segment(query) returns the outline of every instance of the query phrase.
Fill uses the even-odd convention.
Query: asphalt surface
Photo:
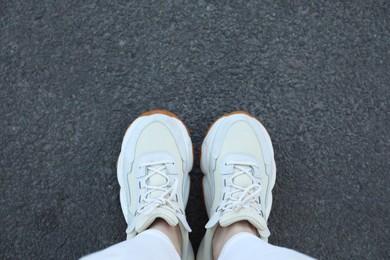
[[[277,0],[193,1],[100,1],[96,0],[26,1],[1,0],[0,5],[0,239],[0,259],[73,259],[124,240],[126,226],[120,209],[115,164],[126,127],[140,114],[151,109],[167,109],[177,114],[189,127],[197,156],[204,135],[209,125],[222,114],[236,110],[245,110],[259,117],[270,133],[274,145],[278,169],[273,208],[269,222],[272,244],[289,247],[321,259],[390,259],[389,163],[390,151],[390,1],[324,1]],[[196,251],[205,231],[203,227],[207,221],[200,187],[202,175],[198,159],[191,174],[192,179],[191,194],[187,209],[187,216],[192,229],[191,240]]]

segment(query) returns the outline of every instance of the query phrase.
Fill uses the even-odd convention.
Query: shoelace
[[[177,200],[177,181],[170,182],[168,175],[167,168],[167,164],[173,164],[173,162],[167,161],[157,161],[159,162],[145,163],[139,167],[146,167],[147,170],[147,174],[143,182],[143,184],[147,191],[145,195],[140,202],[141,206],[137,212],[139,214],[144,213],[147,215],[151,213],[155,209],[159,207],[163,207],[169,210],[174,213],[181,210],[180,209],[177,204],[172,202]],[[156,175],[160,175],[166,180],[165,184],[158,186],[148,184],[148,180],[149,180]],[[157,191],[163,192],[156,198],[150,198],[151,194]]]
[[[233,172],[235,172],[229,179],[229,183],[225,185],[230,185],[233,189],[233,191],[225,195],[223,201],[218,210],[225,211],[231,211],[238,212],[242,208],[253,208],[253,204],[256,200],[261,191],[261,186],[257,183],[253,176],[252,171],[252,167],[256,166],[256,164],[249,162],[238,162],[232,161],[227,163],[227,165],[233,165]],[[242,175],[246,175],[251,180],[252,184],[246,187],[243,187],[234,183],[234,179]],[[254,209],[260,213],[261,215],[261,211],[258,206]],[[234,194],[238,194],[237,193],[241,195],[235,197]],[[258,205],[256,202],[254,205]]]
[[[214,226],[225,212],[231,211],[238,212],[240,209],[245,208],[251,209],[258,213],[260,217],[258,218],[256,227],[261,237],[268,238],[270,234],[266,221],[263,216],[260,205],[257,200],[261,191],[261,187],[253,175],[253,168],[258,167],[254,162],[231,161],[226,163],[226,165],[233,165],[233,174],[230,178],[226,179],[225,186],[229,186],[232,187],[232,191],[223,194],[222,202],[210,219],[205,228],[210,228]],[[244,187],[234,183],[235,178],[239,178],[242,174],[250,184]]]

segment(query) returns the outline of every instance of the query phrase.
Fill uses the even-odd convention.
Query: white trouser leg
[[[293,250],[285,248],[272,245],[264,241],[252,234],[246,232],[242,232],[235,235],[227,241],[223,248],[219,257],[219,260],[231,260],[242,259],[249,260],[270,259],[274,260],[281,259],[285,260],[286,259],[313,259],[308,256]]]
[[[133,238],[119,243],[97,252],[86,256],[81,259],[84,260],[104,260],[108,259],[119,260],[123,259],[146,260],[170,260],[175,259],[179,260],[180,257],[170,239],[162,232],[158,230],[153,229],[149,229],[139,234]]]

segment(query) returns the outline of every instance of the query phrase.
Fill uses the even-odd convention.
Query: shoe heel
[[[189,260],[193,260],[195,259],[193,249],[191,243],[189,243],[188,249],[186,255],[185,253],[186,257],[185,259]]]
[[[213,258],[212,253],[212,249],[208,247],[205,241],[206,239],[207,234],[206,233],[202,240],[197,253],[196,259],[199,260],[212,260]],[[211,241],[207,241],[210,242],[211,244]]]
[[[204,258],[204,242],[205,238],[204,236],[201,242],[198,250],[196,259],[199,260],[203,260]]]

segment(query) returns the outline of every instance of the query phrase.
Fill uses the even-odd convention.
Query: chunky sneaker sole
[[[225,115],[212,124],[202,144],[201,169],[204,174],[203,187],[205,202],[209,220],[206,226],[207,230],[198,251],[197,258],[202,260],[213,259],[212,248],[212,239],[218,225],[225,227],[239,221],[246,220],[256,227],[260,238],[267,241],[270,234],[266,223],[272,207],[272,191],[276,178],[276,168],[273,149],[270,137],[263,125],[253,116],[245,112],[234,112]]]
[[[188,234],[191,230],[186,220],[184,211],[188,200],[190,185],[189,173],[193,164],[193,149],[188,130],[182,121],[175,114],[162,110],[158,110],[145,113],[138,117],[127,130],[122,143],[121,150],[117,163],[117,175],[120,186],[120,204],[128,227],[126,231],[128,240],[149,227],[156,218],[162,218],[172,226],[179,225],[183,239],[182,254],[182,259],[193,259],[194,257]]]

